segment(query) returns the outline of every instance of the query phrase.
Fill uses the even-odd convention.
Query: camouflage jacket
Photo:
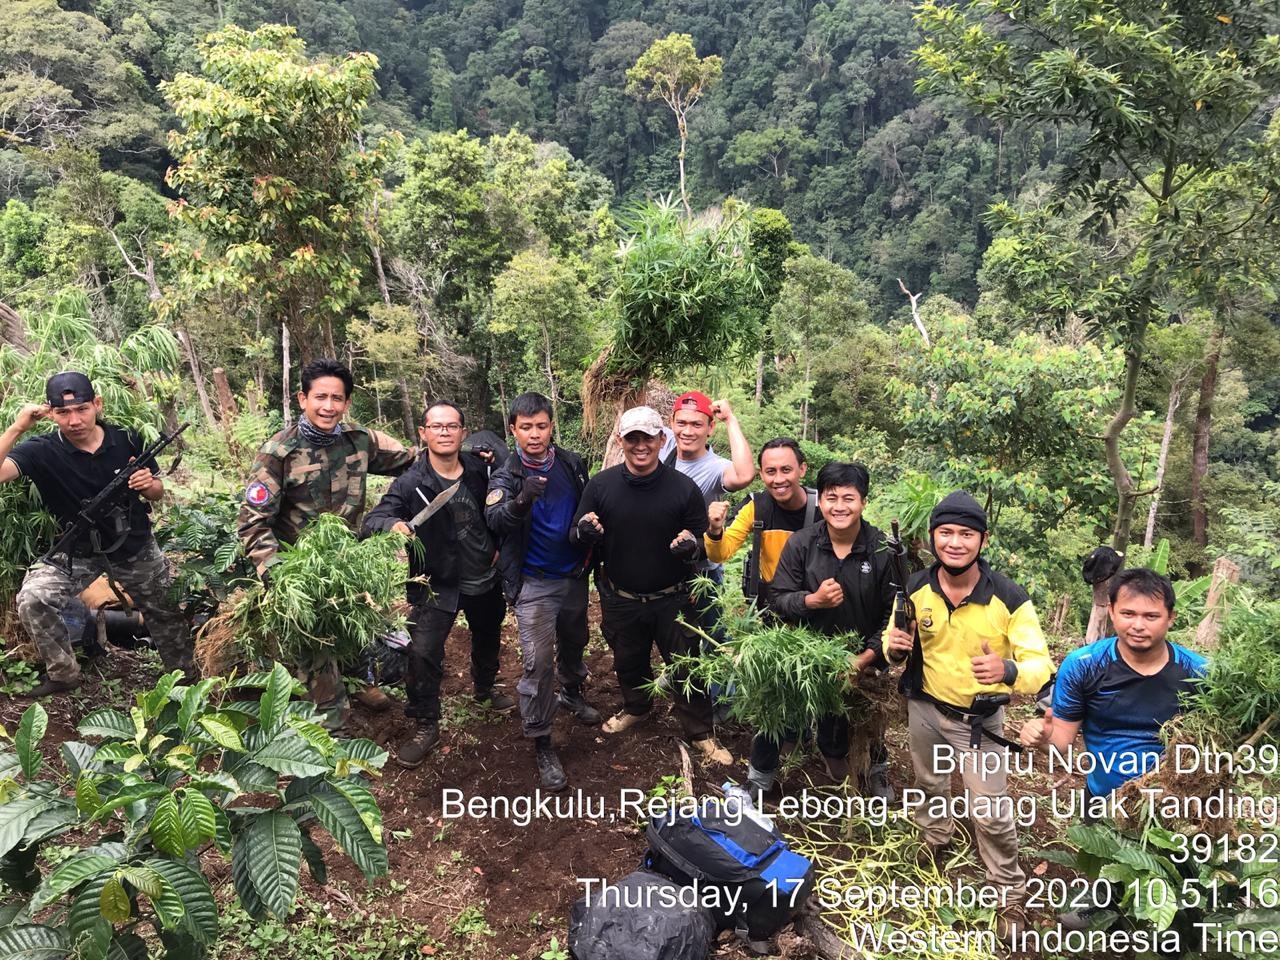
[[[322,513],[334,513],[343,519],[353,530],[357,529],[366,506],[366,483],[368,474],[398,476],[414,461],[415,453],[384,433],[347,423],[339,440],[327,448],[312,445],[299,435],[296,424],[274,435],[260,448],[245,489],[238,519],[238,531],[248,556],[260,573],[274,560],[281,542],[293,543],[304,526]]]

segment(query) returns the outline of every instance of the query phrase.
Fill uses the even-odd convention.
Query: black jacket
[[[424,577],[426,584],[409,581],[406,586],[406,597],[414,607],[424,605],[454,611],[458,608],[458,562],[455,526],[451,511],[447,508],[439,511],[426,521],[425,526],[416,530],[418,544],[410,544],[408,549],[410,578]],[[380,501],[366,516],[360,534],[365,538],[374,532],[390,530],[398,520],[407,522],[426,505],[417,490],[429,501],[451,483],[441,481],[429,467],[428,453],[424,452],[402,475],[395,479]],[[477,504],[483,506],[487,488],[488,466],[472,454],[462,453],[460,459],[464,469],[462,481]]]
[[[504,592],[509,603],[514,603],[520,590],[523,566],[528,547],[528,539],[532,521],[532,505],[522,508],[515,503],[515,497],[519,492],[527,473],[518,452],[510,455],[493,473],[488,483],[488,493],[485,499],[485,519],[490,529],[499,541],[499,565],[503,580]],[[576,453],[557,446],[555,448],[556,468],[567,467],[572,477],[576,499],[580,499],[588,480],[588,474],[584,461]],[[584,564],[572,574],[581,577],[586,574],[584,550]]]
[[[843,561],[836,558],[825,521],[818,523],[792,534],[783,549],[769,592],[771,608],[785,621],[806,624],[826,635],[853,632],[864,638],[864,648],[877,651],[876,667],[888,666],[882,652],[882,635],[889,621],[896,591],[892,583],[891,558],[883,533],[863,520],[859,536],[850,553]],[[808,610],[804,596],[813,592],[828,578],[835,578],[844,591],[844,601],[838,608]]]

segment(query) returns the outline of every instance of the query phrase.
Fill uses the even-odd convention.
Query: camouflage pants
[[[100,557],[74,557],[69,577],[65,569],[38,562],[28,570],[17,598],[18,616],[44,662],[49,680],[72,681],[79,677],[80,669],[74,655],[68,629],[62,618],[62,613],[68,602],[107,570]],[[153,538],[141,552],[127,560],[113,560],[111,565],[119,583],[142,614],[166,670],[181,670],[191,678],[198,675],[193,663],[191,638],[185,622],[169,601],[170,574],[167,560]]]

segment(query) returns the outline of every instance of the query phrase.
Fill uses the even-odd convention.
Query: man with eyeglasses
[[[623,412],[617,431],[625,461],[596,475],[585,486],[570,534],[571,541],[591,546],[599,563],[596,575],[604,636],[611,647],[625,708],[602,725],[605,734],[621,733],[643,720],[652,709],[652,698],[644,686],[653,680],[651,653],[654,643],[667,663],[673,656],[698,651],[697,638],[676,622],[680,613],[692,617],[690,586],[698,561],[704,556],[703,535],[707,528],[705,501],[696,483],[659,460],[663,424],[658,412],[644,405]],[[674,685],[675,709],[685,734],[706,761],[731,765],[732,757],[713,737],[712,700],[702,691],[685,692],[679,679]]]
[[[270,568],[276,562],[280,543],[293,544],[305,526],[323,513],[335,514],[355,531],[365,510],[368,474],[399,476],[412,462],[415,454],[387,434],[343,420],[351,404],[354,380],[351,370],[335,359],[321,358],[308,363],[301,371],[301,388],[296,399],[301,412],[297,422],[268,439],[258,451],[243,494],[238,520],[238,531],[246,553],[266,585],[270,583]],[[294,665],[301,668],[313,702],[325,715],[325,725],[335,730],[341,726],[347,699],[339,665],[330,658],[318,658],[314,663]],[[356,696],[372,709],[388,709],[392,701],[378,687],[368,687]]]
[[[829,636],[848,634],[859,637],[859,647],[850,654],[850,668],[856,675],[868,666],[887,667],[880,645],[897,593],[892,583],[890,556],[883,533],[862,518],[869,491],[869,472],[861,463],[828,463],[817,474],[817,504],[823,520],[791,534],[783,548],[769,590],[771,608],[784,621],[803,624]],[[829,776],[838,782],[850,777],[850,731],[847,713],[817,718],[817,743]],[[782,755],[794,747],[798,733],[780,743],[757,734],[753,741],[748,780],[761,794],[771,789]],[[891,802],[894,794],[887,780],[888,757],[881,729],[870,736],[870,767],[862,778],[864,790]]]
[[[483,509],[488,481],[488,467],[480,457],[460,451],[466,432],[463,411],[451,401],[437,401],[427,409],[418,434],[427,451],[394,483],[366,519],[361,534],[390,530],[421,542],[409,549],[410,566],[406,594],[412,608],[405,716],[416,720],[415,732],[396,750],[395,761],[404,768],[418,767],[439,743],[440,690],[444,672],[445,644],[459,611],[465,614],[471,637],[471,670],[476,701],[503,712],[514,709],[514,699],[494,688],[499,666],[500,632],[506,609],[494,540],[485,522]],[[408,523],[430,502],[455,485],[457,488],[443,506],[416,529]]]

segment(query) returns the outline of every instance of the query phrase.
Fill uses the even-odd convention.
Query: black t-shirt
[[[691,564],[672,555],[669,548],[671,542],[682,529],[687,529],[700,541],[708,526],[706,507],[701,490],[690,478],[660,463],[654,472],[643,477],[632,476],[622,464],[600,472],[587,483],[574,522],[587,513],[596,512],[604,529],[604,538],[599,548],[608,580],[616,587],[634,593],[653,593],[690,579],[694,572]]]
[[[446,505],[454,524],[458,561],[458,589],[462,594],[475,595],[486,593],[495,583],[498,573],[495,564],[495,543],[485,523],[482,509],[468,486],[464,481],[457,493],[453,495]],[[432,469],[439,479],[442,489],[457,481],[442,477]]]
[[[138,434],[102,422],[103,442],[92,454],[79,450],[57,431],[27,439],[15,447],[8,456],[23,475],[34,483],[47,510],[54,515],[64,530],[73,523],[84,501],[96,496],[131,459],[143,453],[144,445]],[[136,555],[147,545],[151,535],[150,504],[136,492],[126,492],[121,500],[131,530],[121,547],[109,555],[115,558],[126,558]],[[102,545],[109,546],[117,536],[116,527],[109,521],[99,526]],[[93,553],[90,537],[86,532],[73,548],[76,555],[85,556]]]

